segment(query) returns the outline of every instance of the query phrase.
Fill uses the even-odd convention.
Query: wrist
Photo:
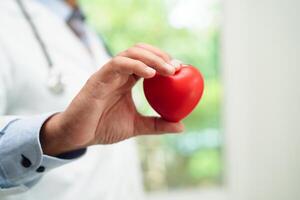
[[[75,150],[80,148],[81,147],[77,147],[70,142],[69,143],[67,136],[70,134],[68,134],[66,129],[61,126],[62,118],[62,113],[57,113],[47,119],[44,123],[41,129],[40,134],[40,141],[42,149],[44,154],[51,156],[55,156],[71,151]]]

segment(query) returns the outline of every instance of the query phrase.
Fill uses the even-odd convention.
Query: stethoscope
[[[65,88],[65,85],[63,81],[63,76],[60,70],[55,67],[52,59],[46,46],[44,41],[39,33],[37,28],[32,19],[30,15],[27,11],[22,1],[23,0],[16,0],[17,3],[21,11],[29,25],[32,30],[34,36],[39,45],[47,63],[49,71],[48,79],[46,83],[48,90],[54,94],[58,95],[63,93]],[[112,56],[111,52],[107,45],[104,41],[102,37],[103,42],[104,46],[108,54],[108,55]]]
[[[47,63],[49,69],[49,73],[47,83],[46,85],[49,90],[50,91],[54,94],[60,94],[64,93],[65,85],[63,81],[62,73],[57,69],[55,69],[53,62],[45,44],[34,23],[31,17],[27,11],[22,1],[23,0],[16,0],[16,1],[19,6],[21,11],[31,28],[33,32],[33,34],[41,49],[42,53],[43,53]]]

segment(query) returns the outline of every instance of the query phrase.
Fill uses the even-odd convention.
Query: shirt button
[[[41,173],[45,171],[45,167],[43,166],[41,166],[37,168],[36,172]]]
[[[24,168],[29,168],[32,164],[30,160],[25,156],[22,154],[21,153],[22,158],[21,163]]]

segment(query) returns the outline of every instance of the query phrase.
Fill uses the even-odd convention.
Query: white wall
[[[225,16],[222,48],[225,85],[225,136],[227,160],[227,181],[230,193],[230,200],[300,200],[300,194],[300,0],[224,0]]]

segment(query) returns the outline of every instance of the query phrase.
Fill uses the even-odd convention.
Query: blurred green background
[[[220,84],[219,61],[219,36],[220,28],[218,18],[220,14],[220,2],[216,0],[153,0],[149,1],[141,0],[79,0],[87,16],[87,20],[98,32],[107,43],[113,54],[117,53],[139,42],[150,43],[170,53],[173,57],[198,67],[205,77],[205,89],[203,97],[200,103],[192,114],[183,121],[186,127],[185,134],[178,136],[171,135],[160,137],[147,137],[139,138],[139,146],[144,176],[145,187],[148,191],[194,187],[214,186],[222,183],[221,140],[220,117],[220,104],[222,97],[222,89]],[[140,82],[134,90],[134,98],[140,112],[144,114],[153,114],[154,112],[146,102]]]

